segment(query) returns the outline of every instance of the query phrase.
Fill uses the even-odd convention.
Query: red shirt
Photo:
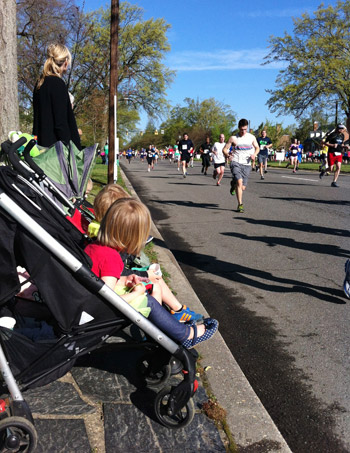
[[[96,242],[88,245],[85,249],[85,252],[89,255],[92,260],[93,265],[92,270],[99,278],[106,277],[114,277],[119,279],[124,268],[124,264],[117,250],[107,246],[103,246]]]

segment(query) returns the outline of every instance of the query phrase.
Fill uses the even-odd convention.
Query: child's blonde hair
[[[97,239],[101,245],[108,246],[122,252],[126,252],[129,254],[138,256],[144,246],[150,231],[151,223],[151,217],[148,208],[138,200],[131,198],[123,198],[114,202],[110,207],[102,220]]]
[[[47,51],[47,60],[45,61],[43,71],[37,84],[36,88],[39,89],[43,83],[46,76],[56,76],[61,77],[62,73],[62,65],[67,61],[69,66],[71,63],[71,56],[70,52],[66,46],[62,44],[58,43],[53,43],[48,46]]]
[[[122,198],[130,198],[130,196],[122,187],[117,184],[107,184],[96,196],[94,202],[94,208],[95,218],[97,222],[101,222],[104,216],[111,205],[115,201]]]

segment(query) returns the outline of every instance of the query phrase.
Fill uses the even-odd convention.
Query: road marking
[[[293,179],[302,180],[315,182],[318,180],[303,178],[292,176],[282,176],[282,178],[286,178]]]

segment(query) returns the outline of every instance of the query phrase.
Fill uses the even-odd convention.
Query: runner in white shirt
[[[254,135],[248,133],[248,121],[245,119],[241,119],[238,124],[239,132],[236,136],[231,136],[223,150],[223,154],[229,157],[231,162],[230,167],[232,175],[231,188],[230,192],[232,195],[236,194],[238,203],[237,212],[244,212],[242,200],[243,196],[243,192],[246,188],[251,168],[251,161],[254,161],[260,150],[256,139]],[[233,150],[230,156],[229,151],[232,144]]]
[[[219,141],[220,142],[215,142],[212,148],[212,152],[214,164],[214,168],[213,177],[216,181],[216,177],[218,176],[217,186],[220,186],[220,183],[224,175],[225,163],[226,159],[223,153],[223,149],[225,145],[225,138],[224,134],[220,134]]]

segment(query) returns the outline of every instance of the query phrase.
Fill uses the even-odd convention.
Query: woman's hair
[[[123,198],[130,198],[129,194],[120,186],[117,184],[108,184],[98,193],[94,201],[94,205],[95,219],[99,222],[101,222],[107,211],[114,201]]]
[[[150,231],[151,223],[151,217],[148,208],[138,200],[131,198],[123,198],[116,201],[112,204],[103,218],[100,227],[97,239],[101,245],[108,246],[122,252],[126,252],[129,254],[138,256],[144,246]]]
[[[47,58],[44,64],[43,72],[42,73],[37,84],[36,88],[39,89],[43,83],[46,76],[56,76],[61,77],[62,71],[62,65],[67,61],[69,66],[71,63],[71,56],[70,52],[66,46],[62,44],[57,43],[53,43],[48,46],[47,51]]]

